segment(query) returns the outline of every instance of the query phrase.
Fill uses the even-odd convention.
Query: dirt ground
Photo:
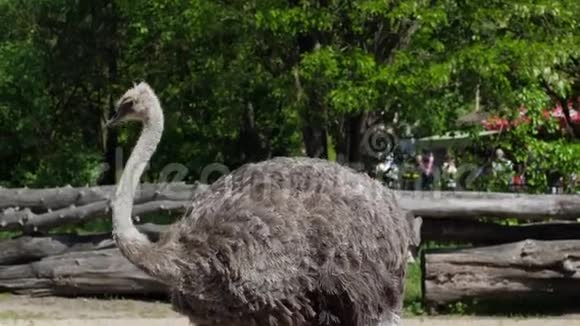
[[[107,299],[44,297],[37,297],[6,295],[0,295],[0,326],[123,326],[128,325],[151,326],[189,326],[187,320],[173,311],[169,304],[163,302],[145,301],[125,299]]]
[[[113,319],[134,318],[177,318],[181,316],[173,312],[169,304],[162,302],[130,300],[128,299],[102,299],[80,298],[44,297],[35,297],[12,295],[0,295],[0,320],[11,319],[93,319],[111,318]]]
[[[189,326],[187,320],[171,310],[169,304],[162,302],[152,302],[123,299],[76,299],[48,297],[36,298],[25,296],[0,295],[0,326],[121,326],[128,325],[151,326]],[[580,317],[571,315],[557,318],[518,319],[478,318],[416,318],[404,320],[403,326],[536,326],[547,326],[580,325]]]

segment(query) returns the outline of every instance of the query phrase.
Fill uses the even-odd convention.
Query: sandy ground
[[[174,312],[167,303],[159,302],[148,302],[124,299],[116,300],[84,299],[74,299],[47,297],[43,298],[33,298],[25,296],[12,296],[0,295],[0,326],[123,326],[128,325],[151,326],[189,326],[187,320]],[[549,326],[580,325],[580,315],[571,315],[558,318],[518,319],[476,318],[421,318],[405,319],[403,326],[535,326]]]
[[[100,319],[109,318],[113,319],[132,318],[178,318],[180,316],[171,310],[170,304],[159,302],[152,302],[122,299],[116,300],[114,299],[110,300],[83,298],[36,297],[9,295],[0,295],[0,321],[8,319],[36,319],[40,320],[45,319]]]
[[[50,320],[4,320],[0,321],[0,325],[5,326],[104,326],[123,326],[128,325],[151,326],[189,326],[186,320],[181,318],[140,319],[134,318],[128,318],[124,319],[92,319],[88,320],[84,319]],[[448,319],[424,320],[414,319],[404,321],[403,326],[500,326],[557,326],[580,325],[580,321],[576,320],[559,319],[541,320],[543,319],[520,320],[510,320],[492,319],[488,320],[482,319]]]

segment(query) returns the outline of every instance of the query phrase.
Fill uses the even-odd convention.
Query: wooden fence
[[[402,206],[422,218],[421,238],[423,242],[464,244],[464,248],[423,250],[421,259],[423,274],[423,294],[426,305],[439,305],[468,298],[489,298],[533,296],[578,296],[580,292],[580,224],[576,222],[580,215],[580,195],[536,195],[470,192],[431,192],[397,191]],[[98,218],[110,218],[109,201],[114,191],[114,186],[74,188],[70,186],[50,189],[0,189],[0,231],[22,231],[21,235],[0,242],[0,292],[5,291],[43,295],[164,295],[165,288],[130,264],[119,252],[109,234],[53,234],[54,227],[79,224]],[[194,193],[206,189],[205,185],[176,183],[172,184],[145,184],[140,187],[135,198],[134,217],[137,222],[141,216],[153,213],[183,213]],[[138,227],[154,241],[166,227],[161,225],[142,224]],[[521,221],[517,226],[511,226],[501,222],[508,219]]]

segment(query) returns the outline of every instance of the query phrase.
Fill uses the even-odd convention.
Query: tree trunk
[[[311,85],[309,90],[304,92],[305,100],[305,108],[303,108],[301,112],[302,124],[303,124],[302,131],[303,139],[306,151],[306,155],[310,157],[326,159],[328,158],[328,151],[327,114],[325,104],[321,94],[316,85]]]
[[[329,135],[332,137],[334,148],[336,155],[336,161],[340,164],[344,164],[348,163],[349,153],[348,124],[348,120],[346,116],[342,116],[336,120],[336,122],[329,126]]]
[[[567,99],[559,95],[550,85],[547,81],[541,79],[541,84],[544,88],[547,93],[552,99],[556,103],[561,106],[564,117],[565,124],[565,128],[568,134],[573,138],[577,138],[578,136],[574,127],[571,117]]]
[[[349,152],[348,158],[350,163],[358,164],[362,164],[361,144],[363,129],[365,122],[367,114],[363,112],[358,114],[354,116],[349,119]]]
[[[326,129],[319,124],[312,121],[305,121],[306,125],[302,130],[305,146],[306,151],[306,155],[310,157],[328,159],[327,142],[327,136]]]
[[[295,79],[298,96],[298,101],[303,106],[300,113],[302,122],[302,132],[303,140],[307,156],[317,158],[328,159],[328,150],[327,145],[328,141],[327,128],[327,114],[324,100],[318,85],[308,85],[307,89],[303,88],[298,74],[296,74]],[[296,46],[295,65],[299,65],[302,56],[309,52],[315,51],[316,47],[321,43],[320,37],[311,33],[299,34],[296,39]],[[291,6],[299,6],[300,1],[290,1]],[[325,6],[322,2],[320,5]]]
[[[240,129],[239,141],[241,153],[241,162],[258,162],[267,159],[269,156],[269,146],[263,141],[259,131],[258,131],[255,119],[255,112],[253,104],[249,103],[244,111],[242,118]]]
[[[367,143],[368,139],[366,133],[370,130],[372,123],[369,123],[373,118],[374,113],[362,112],[355,115],[344,115],[341,119],[339,123],[335,125],[333,135],[335,143],[335,149],[337,156],[337,161],[342,164],[348,165],[358,171],[365,172],[369,172],[376,162],[376,153],[369,153],[365,150],[371,149]]]
[[[102,176],[98,183],[101,185],[114,184],[116,183],[117,168],[118,168],[117,160],[118,136],[118,131],[113,128],[110,128],[105,131],[105,145],[104,150],[105,168]],[[114,113],[114,109],[110,109],[108,115],[109,119],[113,117]]]
[[[108,80],[109,84],[108,91],[109,95],[108,102],[108,119],[111,119],[115,113],[115,102],[118,94],[114,94],[114,89],[113,85],[116,85],[118,81],[118,66],[117,62],[118,52],[118,26],[115,2],[111,1],[109,4],[111,12],[104,16],[110,19],[104,25],[108,30],[108,43],[105,49],[105,54],[107,65]],[[105,145],[104,152],[106,168],[101,180],[99,180],[99,184],[115,184],[117,179],[117,173],[121,173],[116,169],[122,169],[118,163],[120,158],[117,157],[118,142],[118,131],[114,128],[108,128],[105,132]]]
[[[450,250],[432,250],[423,254],[423,285],[425,302],[430,305],[441,305],[465,299],[475,298],[479,300],[492,299],[497,300],[515,298],[543,298],[547,300],[580,296],[580,240],[558,241],[547,242],[527,240],[515,243],[481,248]]]

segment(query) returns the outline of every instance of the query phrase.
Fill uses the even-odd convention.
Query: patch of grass
[[[0,311],[0,320],[3,319],[17,319],[19,315],[14,311],[8,310],[10,311]]]
[[[18,236],[22,234],[21,232],[17,231],[4,231],[0,232],[0,241],[10,239]]]
[[[544,297],[532,298],[534,297],[522,297],[514,296],[514,298],[504,298],[481,300],[476,299],[460,301],[448,304],[446,306],[438,308],[438,314],[446,315],[476,316],[518,318],[539,318],[553,316],[559,316],[567,314],[578,314],[578,307],[573,303],[577,302],[577,298],[567,298],[555,297],[551,300]]]
[[[12,294],[8,292],[0,292],[0,301],[5,300],[7,300],[11,298],[12,296]]]
[[[405,315],[417,316],[418,315],[424,315],[424,311],[422,303],[421,269],[419,261],[409,264],[407,272],[405,289],[404,310]]]
[[[44,314],[40,313],[32,313],[28,312],[26,313],[22,313],[15,311],[11,310],[7,310],[5,311],[0,311],[0,320],[6,320],[27,319],[40,319],[49,317]]]

